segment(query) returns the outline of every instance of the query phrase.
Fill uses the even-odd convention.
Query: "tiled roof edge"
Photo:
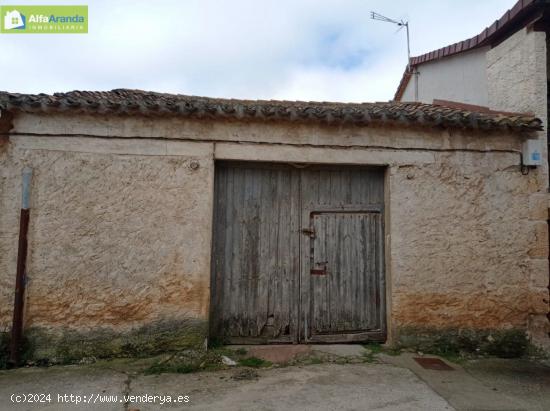
[[[421,126],[486,130],[507,129],[516,131],[525,130],[542,130],[542,122],[531,114],[510,114],[479,112],[441,105],[398,102],[368,103],[306,102],[298,101],[248,100],[210,98],[135,90],[117,89],[110,91],[75,91],[50,95],[44,94],[25,94],[0,92],[0,110],[11,112],[45,113],[62,112],[108,115],[173,116],[205,119],[231,119],[245,121],[273,121],[313,122],[325,124],[351,124],[361,126],[380,124],[403,126],[417,125]]]

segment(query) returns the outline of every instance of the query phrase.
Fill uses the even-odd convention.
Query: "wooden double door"
[[[384,240],[384,169],[349,166],[309,166],[299,167],[262,163],[241,163],[223,162],[216,165],[211,291],[210,335],[226,342],[239,344],[374,341],[384,341],[386,335],[385,312]]]

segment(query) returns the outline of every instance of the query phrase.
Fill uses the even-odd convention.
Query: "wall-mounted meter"
[[[542,148],[540,140],[531,139],[523,141],[522,150],[522,158],[524,166],[540,166],[542,163]]]

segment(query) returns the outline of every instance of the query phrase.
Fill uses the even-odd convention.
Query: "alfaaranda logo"
[[[20,30],[24,30],[26,26],[26,18],[23,14],[16,10],[14,10],[5,12],[4,21],[4,30],[12,30],[16,29]]]
[[[88,32],[88,6],[82,5],[51,5],[53,6],[41,5],[32,6],[28,5],[0,5],[0,33],[15,34],[19,33],[24,34],[36,34],[59,33],[80,34]]]
[[[49,15],[51,16],[43,15],[36,15],[34,14],[29,16],[29,23],[46,23],[50,24],[65,23],[84,23],[85,20],[83,16],[76,15],[72,16],[63,16]]]

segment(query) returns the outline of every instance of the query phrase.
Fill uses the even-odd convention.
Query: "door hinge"
[[[303,228],[301,231],[302,234],[307,235],[311,238],[315,238],[315,230],[312,228]]]

